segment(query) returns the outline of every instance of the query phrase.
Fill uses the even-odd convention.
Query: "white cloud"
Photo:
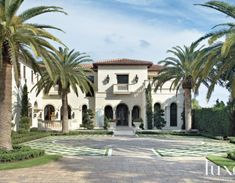
[[[80,51],[89,53],[95,60],[99,60],[113,58],[132,58],[150,60],[156,62],[163,59],[167,56],[166,51],[172,47],[178,45],[189,45],[205,33],[195,29],[187,29],[173,26],[160,21],[150,24],[137,17],[133,17],[106,9],[102,9],[92,6],[88,3],[79,3],[74,1],[70,4],[59,1],[40,0],[36,2],[26,1],[24,9],[25,8],[38,5],[49,5],[56,4],[64,8],[70,15],[66,16],[59,14],[51,14],[48,16],[42,16],[35,19],[35,22],[39,22],[43,24],[52,24],[61,28],[67,33],[65,34],[56,32],[52,32],[58,37],[71,49],[75,48]],[[223,90],[220,89],[215,91],[220,94],[218,98],[226,100],[227,96]],[[205,98],[202,93],[200,96],[200,102],[203,106],[208,105],[204,102]],[[141,40],[149,45],[144,49],[140,46]],[[141,1],[132,1],[132,3],[137,3]],[[151,1],[144,1],[143,2],[147,3]],[[126,0],[118,0],[122,2]],[[213,97],[210,101],[214,101]]]

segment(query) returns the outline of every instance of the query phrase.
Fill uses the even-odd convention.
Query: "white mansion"
[[[75,93],[71,92],[68,97],[69,105],[69,126],[70,130],[79,129],[82,121],[83,110],[90,109],[94,112],[95,116],[94,122],[96,127],[102,128],[104,124],[104,120],[105,116],[109,118],[117,119],[117,125],[122,126],[127,126],[132,127],[133,120],[137,118],[142,118],[146,129],[147,125],[146,118],[146,102],[145,89],[147,86],[158,73],[160,69],[160,65],[155,65],[151,62],[138,60],[126,59],[113,59],[84,65],[84,67],[92,68],[95,71],[88,77],[93,81],[95,86],[93,94],[85,94],[79,91],[79,97],[76,96]],[[39,75],[35,74],[30,67],[21,64],[21,80],[22,85],[27,84],[29,93],[30,111],[30,115],[32,118],[32,127],[47,128],[58,130],[61,128],[61,100],[56,87],[52,89],[48,95],[41,93],[37,96],[32,88],[36,83],[39,78]],[[166,123],[164,129],[171,130],[181,129],[182,125],[181,114],[183,110],[183,103],[184,99],[182,90],[181,89],[177,96],[175,91],[169,91],[170,82],[164,85],[161,91],[154,92],[154,88],[152,91],[152,105],[153,110],[157,107],[161,107],[164,111]],[[17,123],[19,116],[19,107],[20,95],[15,86],[13,93],[13,108],[14,114],[12,118],[15,123]]]

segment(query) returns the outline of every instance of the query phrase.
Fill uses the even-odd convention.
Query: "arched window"
[[[113,110],[111,106],[106,106],[104,110],[105,118],[109,119],[113,119]]]
[[[68,119],[71,119],[71,115],[72,117],[71,112],[71,108],[68,104]],[[62,106],[60,112],[61,116],[61,120],[63,120],[63,115]]]
[[[132,112],[132,121],[136,120],[134,119],[139,119],[140,117],[140,108],[138,106],[134,106]]]
[[[160,111],[161,107],[161,104],[159,103],[155,103],[154,106],[154,112]]]
[[[44,109],[44,120],[51,121],[52,119],[55,115],[55,110],[54,106],[51,105],[47,105]]]
[[[177,104],[176,103],[172,103],[170,107],[170,126],[177,126]]]
[[[88,108],[87,105],[83,105],[82,108],[82,120],[83,120],[85,112],[86,112]]]

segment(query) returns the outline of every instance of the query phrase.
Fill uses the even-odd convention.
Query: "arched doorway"
[[[105,118],[110,119],[112,120],[113,118],[113,111],[112,107],[108,105],[109,106],[106,106],[104,110],[105,116]]]
[[[53,117],[54,119],[55,114],[55,110],[54,106],[50,105],[47,105],[44,109],[44,120],[48,121],[52,121]]]
[[[117,127],[118,126],[128,126],[128,112],[129,114],[128,106],[125,104],[119,104],[116,109]]]
[[[132,112],[132,121],[137,120],[135,119],[140,119],[140,110],[139,106],[134,106]]]

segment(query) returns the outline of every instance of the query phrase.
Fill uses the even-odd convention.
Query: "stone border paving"
[[[26,145],[32,147],[30,148],[39,149],[43,149],[48,154],[56,154],[66,156],[106,156],[111,155],[110,152],[111,149],[107,148],[101,149],[95,148],[91,148],[84,146],[75,147],[70,145],[61,144],[57,144],[56,141],[61,140],[80,140],[83,138],[92,137],[97,136],[95,135],[83,135],[79,136],[53,136],[47,137],[40,139],[23,143],[22,145]],[[96,135],[98,136],[100,136],[100,135]]]
[[[210,142],[212,143],[207,142],[200,145],[185,146],[181,146],[177,148],[167,148],[155,149],[156,153],[157,153],[161,156],[166,157],[205,157],[209,155],[224,155],[228,152],[233,151],[235,151],[235,145],[229,143],[221,142]]]

